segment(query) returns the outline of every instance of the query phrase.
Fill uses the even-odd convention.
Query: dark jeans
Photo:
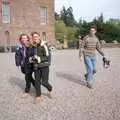
[[[35,81],[32,76],[32,73],[28,73],[30,74],[25,74],[25,78],[26,84],[25,92],[28,93],[30,92],[31,84],[32,82],[32,84],[35,88]]]
[[[34,72],[35,76],[35,83],[36,93],[36,97],[42,96],[41,95],[41,85],[42,85],[46,88],[47,88],[48,91],[52,91],[52,87],[49,83],[48,81],[49,79],[49,67],[44,67],[40,68]]]

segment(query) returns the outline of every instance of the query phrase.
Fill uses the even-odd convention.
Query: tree
[[[113,25],[120,25],[120,19],[110,19],[106,22]]]
[[[120,27],[118,26],[113,25],[108,23],[107,21],[105,24],[104,22],[104,29],[103,27],[104,31],[103,29],[104,33],[103,31],[103,37],[106,42],[112,42],[114,40],[118,40],[116,41],[120,42]]]
[[[56,11],[55,14],[55,20],[61,20],[61,18],[60,13],[59,15]]]
[[[63,9],[61,11],[61,19],[63,20],[66,25],[67,26],[71,27],[76,26],[77,23],[74,18],[73,11],[72,7],[69,7],[67,10],[63,5]]]
[[[67,31],[65,23],[61,20],[56,20],[55,23],[55,29],[56,39],[60,41],[62,44],[64,37],[64,35],[67,35]]]
[[[80,19],[78,23],[76,22],[74,18],[73,11],[72,7],[67,8],[67,10],[63,5],[63,8],[60,13],[60,14],[55,13],[56,25],[56,35],[57,39],[62,41],[62,43],[65,35],[68,40],[74,40],[79,37],[79,35],[83,37],[83,36],[87,35],[91,26],[94,25],[97,27],[97,34],[96,34],[100,40],[105,40],[107,42],[112,42],[114,40],[118,40],[116,41],[120,42],[120,19],[109,19],[108,21],[104,21],[104,16],[102,12],[100,15],[101,16],[96,17],[90,22],[88,22],[84,20]],[[75,42],[73,41],[70,43],[71,45]],[[71,41],[67,41],[69,42]]]
[[[67,39],[70,40],[75,40],[76,38],[75,33],[76,35],[77,28],[73,27],[67,27]]]

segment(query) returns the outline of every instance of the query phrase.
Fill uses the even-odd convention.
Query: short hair
[[[25,36],[27,37],[28,41],[30,41],[30,38],[27,34],[23,33],[21,35],[20,33],[19,41],[21,42],[22,37]]]
[[[32,32],[31,35],[33,38],[34,34],[40,35],[39,36],[41,35],[37,32]]]

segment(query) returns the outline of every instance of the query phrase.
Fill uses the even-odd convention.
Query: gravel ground
[[[42,87],[42,92],[43,102],[39,105],[35,103],[35,90],[32,86],[30,94],[27,98],[21,98],[20,95],[24,90],[25,85],[24,76],[23,74],[19,72],[19,71],[14,64],[14,53],[1,53],[0,56],[1,60],[0,65],[0,81],[1,79],[0,88],[0,120],[120,120],[120,48],[114,48],[112,49],[104,49],[105,54],[111,61],[111,67],[108,69],[104,69],[102,65],[102,59],[98,54],[97,58],[98,62],[97,67],[97,73],[95,76],[96,81],[94,85],[94,89],[90,90],[84,84],[84,74],[85,70],[83,62],[80,62],[78,58],[78,50],[72,50],[54,51],[52,58],[52,64],[50,74],[50,83],[54,86],[53,93],[53,99],[50,99],[47,95],[47,90]]]

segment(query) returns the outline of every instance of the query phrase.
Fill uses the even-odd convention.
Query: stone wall
[[[2,17],[0,14],[0,37],[0,46],[9,46],[7,45],[13,46],[17,44],[18,42],[18,36],[22,33],[26,33],[30,34],[32,31],[36,31],[40,33],[41,35],[41,40],[42,38],[42,32],[46,32],[46,38],[48,41],[52,41],[55,40],[54,25],[54,0],[12,0],[10,1],[11,15],[11,20],[10,24],[3,24],[2,21]],[[40,19],[40,7],[46,7],[47,9],[47,23],[46,25],[42,25]],[[0,0],[0,10],[2,6],[1,7],[2,2]],[[9,42],[8,40],[9,38]],[[7,33],[9,34],[6,34]],[[6,36],[7,35],[9,36]]]

